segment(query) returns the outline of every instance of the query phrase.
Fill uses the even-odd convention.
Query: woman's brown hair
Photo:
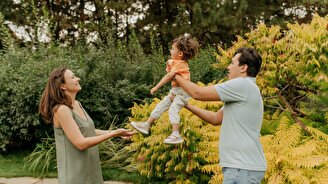
[[[44,119],[47,123],[52,123],[54,114],[57,110],[60,104],[61,105],[66,105],[70,108],[73,109],[71,98],[67,95],[66,95],[64,91],[61,87],[65,82],[64,74],[68,68],[64,67],[60,67],[53,70],[50,75],[48,79],[48,81],[41,97],[39,104],[39,113]]]

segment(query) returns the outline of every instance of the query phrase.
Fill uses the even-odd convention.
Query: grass
[[[27,170],[23,169],[24,164],[22,161],[24,157],[24,154],[14,154],[16,155],[11,154],[9,155],[0,155],[0,177],[19,177],[26,176],[30,173]]]
[[[15,177],[30,177],[43,178],[47,177],[48,178],[52,178],[57,177],[57,171],[52,171],[41,175],[37,173],[29,171],[28,168],[24,168],[24,158],[30,153],[27,151],[21,151],[18,153],[14,153],[0,154],[0,177],[10,178]],[[113,168],[102,168],[103,176],[104,180],[120,181],[129,182],[137,184],[145,184],[143,183],[152,184],[165,184],[170,183],[167,181],[160,181],[163,179],[153,179],[155,178],[150,179],[137,173],[132,173],[125,171]]]
[[[29,154],[27,151],[23,151],[18,153],[0,154],[0,177],[4,177],[8,178],[15,177],[23,177],[27,176],[36,177],[42,177],[40,176],[39,176],[35,173],[30,172],[27,168],[24,168],[24,157],[28,155]],[[43,176],[46,177],[56,177],[58,173],[54,172],[50,172]]]

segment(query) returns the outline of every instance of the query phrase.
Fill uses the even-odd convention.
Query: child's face
[[[173,43],[170,51],[171,57],[171,59],[179,59],[179,60],[183,58],[183,52],[178,49],[177,47],[177,43]]]

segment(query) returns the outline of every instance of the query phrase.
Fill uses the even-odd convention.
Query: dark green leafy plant
[[[57,170],[56,157],[55,142],[54,138],[46,137],[48,138],[43,138],[41,143],[37,145],[33,152],[28,155],[28,156],[24,158],[24,164],[25,162],[24,168],[28,168],[30,172],[31,171],[36,172],[42,174],[40,175],[47,173],[47,172]]]

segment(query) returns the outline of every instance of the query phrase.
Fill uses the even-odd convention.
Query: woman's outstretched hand
[[[132,135],[136,132],[134,131],[133,131],[126,129],[121,128],[113,131],[115,135],[115,137],[120,137],[126,140],[127,140],[131,139]]]

